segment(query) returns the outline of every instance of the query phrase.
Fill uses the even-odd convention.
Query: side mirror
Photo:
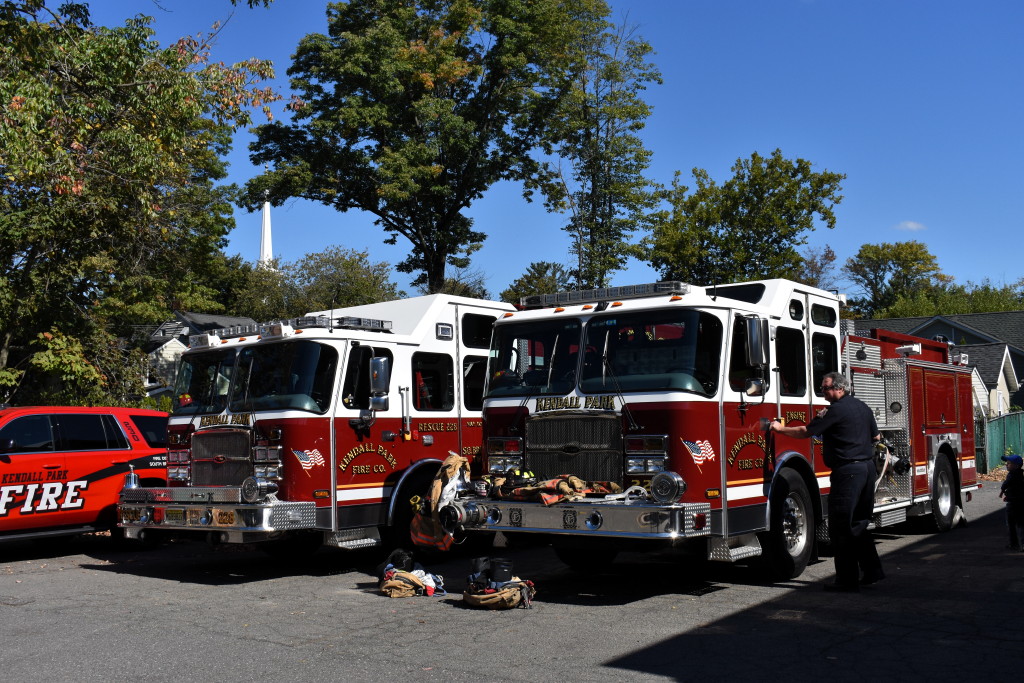
[[[758,396],[763,396],[765,391],[764,382],[762,379],[754,378],[745,379],[744,390],[744,395],[753,397]]]
[[[767,362],[767,336],[763,327],[763,322],[758,316],[751,316],[746,318],[746,332],[747,342],[746,347],[748,356],[746,360],[748,367],[763,367]]]
[[[374,411],[384,411],[388,410],[389,404],[388,395],[390,376],[389,360],[385,357],[374,357],[370,359],[370,388],[371,392],[370,403],[370,409]]]

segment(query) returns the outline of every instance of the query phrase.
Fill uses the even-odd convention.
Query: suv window
[[[29,415],[16,418],[0,429],[0,448],[1,452],[14,453],[46,452],[54,450],[54,439],[51,425],[48,415]]]
[[[57,426],[60,439],[60,450],[71,451],[125,449],[129,448],[126,438],[114,419],[112,415],[92,414],[58,414],[53,416]]]
[[[130,415],[131,421],[143,437],[149,447],[154,448],[163,448],[167,446],[167,418],[165,417],[146,415]]]

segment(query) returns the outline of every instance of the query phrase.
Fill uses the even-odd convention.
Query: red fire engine
[[[711,560],[732,561],[761,555],[774,576],[799,576],[811,556],[817,536],[825,537],[830,482],[818,442],[773,436],[764,429],[770,418],[781,417],[789,424],[805,424],[827,403],[819,390],[824,374],[842,369],[852,380],[855,394],[873,409],[882,435],[892,448],[878,454],[874,524],[892,525],[912,515],[932,515],[939,529],[950,529],[976,482],[970,370],[950,364],[946,344],[876,330],[864,337],[844,333],[837,295],[784,280],[768,280],[709,287],[670,282],[532,297],[523,301],[527,309],[506,314],[494,324],[484,404],[486,470],[494,477],[464,493],[440,512],[448,529],[549,535],[563,560],[608,558],[635,538],[642,549],[679,545]]]
[[[482,396],[487,352],[493,320],[513,306],[443,294],[314,313],[304,318],[262,325],[259,329],[235,328],[194,336],[180,362],[175,389],[175,403],[168,427],[168,486],[125,488],[119,506],[120,524],[131,538],[157,531],[202,532],[215,542],[279,541],[264,547],[286,551],[323,544],[352,548],[379,544],[382,531],[394,530],[398,541],[408,539],[412,497],[423,494],[449,451],[471,457],[480,449]]]

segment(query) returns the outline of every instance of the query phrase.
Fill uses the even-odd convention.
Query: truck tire
[[[411,530],[411,525],[414,513],[413,498],[421,500],[428,498],[432,481],[437,472],[437,468],[429,467],[424,467],[411,476],[408,481],[404,482],[395,500],[395,507],[390,526],[383,530],[382,539],[386,550],[403,549],[422,553],[425,551],[412,543]]]
[[[815,516],[809,492],[803,478],[791,469],[783,469],[774,480],[770,496],[770,529],[760,536],[765,546],[763,558],[769,574],[773,580],[785,581],[799,576],[807,566],[813,551],[815,532]]]
[[[939,454],[935,462],[931,486],[931,508],[934,525],[939,532],[945,532],[952,528],[957,506],[956,491],[956,482],[948,457]]]

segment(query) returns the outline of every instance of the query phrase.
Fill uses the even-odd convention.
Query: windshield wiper
[[[554,369],[554,363],[557,351],[559,339],[560,339],[560,333],[556,334],[552,348],[552,352],[548,362],[549,362],[549,369],[548,371],[546,388],[550,389],[552,381],[552,377]]]
[[[602,387],[607,384],[607,377],[611,377],[613,386],[622,406],[623,415],[627,418],[629,427],[631,431],[638,431],[642,428],[634,419],[627,403],[616,374],[611,365],[608,355],[610,330],[606,330],[602,351],[601,363],[602,373]]]

